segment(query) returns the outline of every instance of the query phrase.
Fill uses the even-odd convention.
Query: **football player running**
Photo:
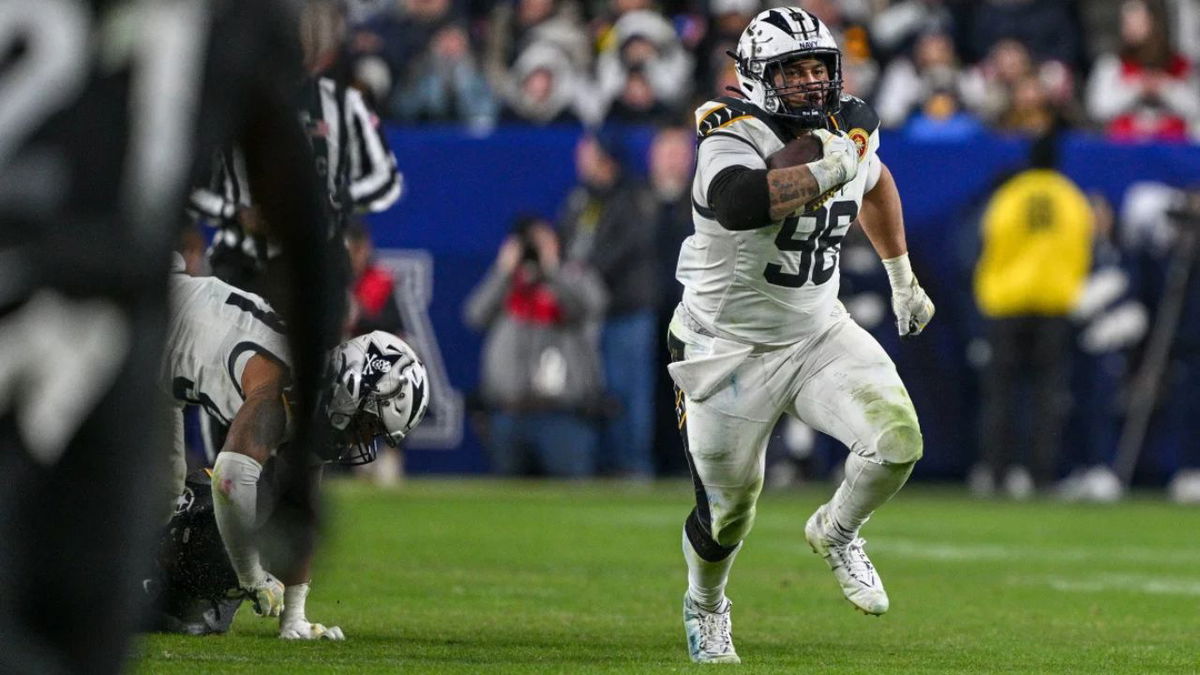
[[[308,467],[281,466],[273,457],[277,448],[288,440],[291,423],[286,392],[290,377],[283,323],[263,299],[214,278],[194,278],[183,274],[180,259],[171,280],[172,310],[160,381],[177,406],[174,483],[169,487],[172,500],[184,493],[186,466],[183,453],[182,405],[198,404],[228,429],[212,470],[211,514],[197,524],[191,503],[181,504],[175,516],[186,515],[187,533],[182,543],[215,526],[224,545],[212,565],[235,573],[238,590],[227,586],[192,590],[198,600],[218,601],[234,590],[234,607],[246,596],[259,616],[279,616],[281,639],[344,639],[342,629],[308,621],[305,608],[309,587],[309,559],[288,557],[289,542],[264,541],[262,524],[271,512],[270,493],[279,475],[290,470],[317,470],[324,461],[359,464],[374,460],[379,442],[395,444],[419,423],[427,407],[425,370],[410,347],[397,337],[380,331],[357,337],[336,347],[330,357],[328,387],[321,407],[332,429],[328,450]],[[232,609],[227,614],[208,628],[220,633],[232,618]],[[188,632],[201,632],[190,618],[175,616]],[[172,569],[167,569],[166,597],[178,596],[171,583]],[[180,579],[175,585],[196,586],[194,579]],[[217,573],[205,575],[218,580],[234,576]],[[176,597],[175,606],[187,609]]]
[[[724,592],[732,563],[751,528],[763,480],[765,443],[781,414],[789,414],[843,442],[850,449],[841,486],[807,521],[804,534],[811,548],[826,560],[847,599],[864,614],[882,615],[890,605],[881,580],[868,557],[858,531],[873,513],[902,487],[922,453],[922,438],[913,405],[888,355],[868,333],[854,323],[838,301],[840,241],[857,219],[882,259],[892,285],[892,302],[900,336],[919,335],[934,313],[933,304],[917,282],[909,265],[898,191],[890,173],[877,155],[879,119],[868,104],[842,93],[841,53],[829,30],[814,15],[797,8],[776,8],[759,13],[743,32],[734,57],[743,98],[718,98],[696,110],[699,149],[692,192],[695,233],[683,243],[676,271],[685,293],[672,321],[669,337],[680,427],[695,486],[696,504],[683,527],[683,550],[688,569],[688,589],[683,600],[684,625],[691,659],[703,663],[739,663],[731,637],[730,604]],[[824,147],[821,156],[806,164],[770,169],[766,159],[803,134],[814,134]]]

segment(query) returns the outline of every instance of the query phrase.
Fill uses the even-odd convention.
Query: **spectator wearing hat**
[[[671,24],[659,14],[651,11],[633,11],[622,15],[613,26],[608,47],[600,52],[596,65],[597,100],[606,107],[602,117],[607,117],[609,108],[615,108],[625,120],[644,121],[664,111],[678,110],[690,92],[694,60],[683,46]],[[630,109],[636,111],[636,115],[629,115]]]
[[[517,0],[496,3],[488,18],[484,52],[489,74],[500,75],[515,63],[520,54],[534,44],[547,43],[557,46],[577,69],[586,67],[591,61],[590,45],[576,5],[568,0]]]
[[[501,115],[502,121],[530,123],[541,126],[555,124],[579,124],[581,120],[578,110],[578,97],[582,89],[581,76],[561,49],[550,43],[534,43],[522,53],[507,76],[502,82],[499,89],[504,105]]]

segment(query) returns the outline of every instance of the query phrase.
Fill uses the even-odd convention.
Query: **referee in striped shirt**
[[[346,221],[353,214],[384,212],[400,198],[404,181],[380,127],[380,122],[361,94],[334,71],[347,29],[341,9],[334,0],[314,0],[305,5],[300,22],[301,42],[309,75],[299,91],[299,116],[313,150],[317,173],[327,190],[322,200],[329,228],[329,241],[337,260],[347,260],[342,235]],[[261,295],[278,308],[284,306],[279,244],[270,233],[270,224],[263,221],[248,185],[244,158],[239,147],[229,147],[215,153],[210,183],[193,191],[189,200],[192,213],[219,228],[208,253],[214,275],[231,284]]]

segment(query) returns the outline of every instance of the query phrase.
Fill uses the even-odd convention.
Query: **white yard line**
[[[1194,578],[1190,579],[1154,577],[1146,575],[1101,574],[1088,578],[1073,578],[1053,576],[1028,578],[1015,580],[1023,585],[1047,585],[1055,590],[1066,592],[1081,592],[1085,593],[1100,592],[1123,591],[1147,594],[1179,596],[1200,596],[1200,580]]]
[[[1055,546],[1008,546],[996,544],[968,544],[885,537],[873,537],[867,532],[868,551],[890,556],[929,560],[954,562],[1028,560],[1034,559],[1060,562],[1105,561],[1194,565],[1200,560],[1200,549],[1153,550],[1134,547],[1119,549],[1098,549]]]

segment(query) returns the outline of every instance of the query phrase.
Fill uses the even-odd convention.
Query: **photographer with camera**
[[[472,328],[486,333],[483,353],[480,398],[485,410],[485,440],[495,473],[508,476],[525,474],[533,470],[551,476],[579,478],[593,475],[596,466],[597,430],[595,420],[604,393],[597,336],[607,299],[601,279],[582,261],[561,261],[559,237],[546,221],[536,217],[518,216],[487,275],[471,293],[465,307],[465,321]]]

